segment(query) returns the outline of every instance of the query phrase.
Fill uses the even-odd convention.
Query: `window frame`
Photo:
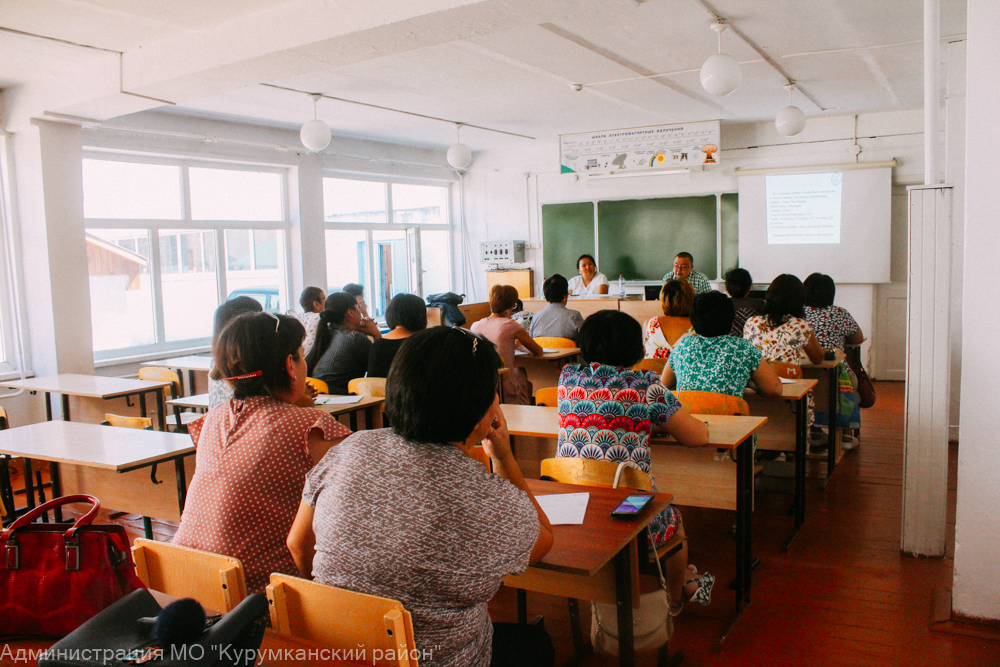
[[[13,271],[18,271],[19,258],[10,253],[12,262],[8,266],[8,252],[15,250],[9,247],[9,241],[17,242],[16,232],[12,207],[11,178],[13,163],[11,151],[12,145],[9,135],[0,134],[0,343],[3,353],[0,357],[0,378],[4,379],[18,377],[23,373],[30,374],[30,357],[23,347],[26,343],[23,335],[18,335],[14,323],[24,319],[14,319],[16,302],[11,299],[13,291],[19,289],[20,273],[17,273],[12,284],[9,279]],[[19,363],[23,358],[24,368]]]
[[[101,365],[166,353],[205,351],[211,347],[211,336],[167,342],[164,319],[160,246],[160,232],[164,230],[199,231],[215,231],[216,285],[220,300],[228,295],[227,282],[228,263],[225,234],[226,230],[275,230],[283,233],[281,258],[284,264],[284,276],[279,281],[279,289],[284,288],[286,294],[291,294],[291,262],[290,245],[291,219],[288,193],[289,167],[252,163],[240,163],[151,155],[132,155],[85,148],[81,159],[177,166],[180,170],[180,194],[182,205],[182,219],[84,218],[84,229],[126,229],[142,230],[148,233],[150,277],[152,287],[154,335],[157,342],[152,344],[94,351],[95,364]],[[189,170],[191,167],[240,171],[277,173],[280,178],[281,220],[254,221],[238,220],[192,220]],[[251,254],[253,249],[251,233]]]

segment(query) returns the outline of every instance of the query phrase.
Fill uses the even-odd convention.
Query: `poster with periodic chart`
[[[719,163],[720,121],[699,122],[573,134],[560,136],[560,151],[561,173],[577,173],[583,175],[622,175],[702,166]]]

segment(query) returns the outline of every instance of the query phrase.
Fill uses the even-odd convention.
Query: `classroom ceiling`
[[[313,104],[305,95],[287,90],[306,91],[535,137],[537,142],[554,142],[559,134],[697,120],[754,121],[771,119],[787,102],[784,76],[760,56],[761,51],[809,95],[795,93],[794,102],[810,117],[922,108],[922,2],[918,0],[478,0],[145,0],[3,0],[0,11],[0,83],[8,105],[30,99],[32,116],[51,111],[105,120],[140,109],[158,108],[176,113],[294,127],[313,117]],[[449,123],[324,98],[317,113],[339,134],[441,148],[455,141],[456,129]],[[723,50],[742,63],[742,84],[731,96],[713,97],[700,88],[699,67],[716,50],[715,15],[735,27],[723,35]],[[529,140],[467,127],[460,138],[474,150],[529,145]],[[965,37],[965,1],[942,0],[941,35],[946,38]],[[161,108],[157,102],[118,94],[119,89],[177,103]],[[96,49],[15,33],[11,30],[100,48]]]

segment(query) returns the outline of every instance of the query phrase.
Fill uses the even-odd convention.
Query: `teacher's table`
[[[183,459],[194,454],[196,448],[188,435],[56,420],[28,425],[0,431],[0,454],[23,457],[28,510],[35,507],[31,465],[32,460],[49,462],[53,497],[83,493],[97,496],[105,507],[178,522],[186,499],[187,478],[193,473],[193,461],[187,472]],[[173,469],[160,470],[158,478],[157,464],[173,462]],[[153,539],[147,520],[146,527],[147,538]],[[57,508],[55,512],[57,522],[61,519],[61,511]]]
[[[763,450],[795,452],[794,496],[794,532],[785,545],[786,550],[796,536],[805,518],[805,499],[806,455],[808,440],[807,407],[809,391],[813,390],[819,381],[813,379],[782,382],[782,397],[770,397],[761,395],[749,389],[743,395],[750,408],[751,415],[767,416],[768,422],[757,433],[757,450]]]
[[[208,390],[207,381],[207,375],[210,369],[212,358],[208,356],[191,356],[176,357],[145,362],[141,366],[166,368],[178,371],[181,383],[180,395],[192,395],[197,394],[196,373],[205,373],[205,384],[204,389]],[[184,371],[188,372],[188,382],[186,388],[184,381]]]
[[[632,490],[573,485],[529,479],[526,483],[534,495],[588,492],[590,496],[583,525],[553,525],[554,544],[548,554],[521,575],[504,577],[504,585],[514,588],[617,605],[618,626],[622,631],[619,637],[619,664],[624,667],[634,665],[633,609],[639,607],[639,585],[637,536],[644,535],[648,523],[670,504],[672,496],[667,493],[657,493],[640,515],[626,519],[612,518],[611,513]]]
[[[542,388],[558,386],[559,377],[563,366],[568,363],[574,363],[579,352],[579,348],[554,349],[545,348],[543,356],[538,357],[526,352],[519,351],[514,354],[514,365],[525,369],[528,379],[532,383],[533,391]]]
[[[719,644],[727,638],[746,604],[750,602],[753,563],[752,550],[753,470],[753,434],[767,422],[767,416],[694,415],[709,426],[709,443],[703,447],[693,448],[681,446],[670,436],[654,436],[651,441],[652,473],[659,487],[670,490],[676,504],[736,511],[736,576],[734,584],[736,591],[736,616],[722,634]],[[558,438],[558,409],[553,407],[510,405],[505,403],[502,408],[510,435],[552,439]]]
[[[839,393],[837,368],[846,358],[845,353],[838,350],[835,354],[835,359],[822,361],[818,364],[813,364],[807,361],[801,364],[803,375],[806,379],[815,379],[819,381],[814,392],[814,405],[827,405],[828,421],[830,425],[828,436],[827,469],[826,477],[822,483],[824,488],[829,481],[836,466],[843,454],[841,446],[842,441],[840,431],[836,426],[839,402]]]
[[[70,420],[70,396],[86,399],[98,399],[102,401],[124,397],[129,406],[128,397],[138,395],[141,416],[147,417],[146,400],[146,393],[155,391],[156,395],[159,431],[165,431],[165,422],[164,389],[171,386],[171,382],[159,382],[113,377],[76,374],[60,374],[53,376],[39,377],[23,380],[7,381],[0,383],[5,386],[32,391],[41,391],[45,393],[46,418],[52,421],[52,410],[49,398],[51,394],[60,394],[62,399],[63,419]],[[85,403],[80,403],[85,417],[98,421],[103,420],[103,412],[99,409],[95,410]]]
[[[385,399],[381,397],[373,397],[361,396],[358,401],[351,403],[317,404],[313,406],[336,417],[343,415],[349,416],[350,428],[353,432],[358,430],[358,414],[363,411],[365,416],[365,428],[369,429],[382,428],[382,416],[381,407],[384,403]],[[199,394],[199,395],[184,397],[167,401],[167,404],[174,408],[176,414],[179,408],[191,408],[206,412],[209,407],[209,394]],[[322,400],[325,395],[319,395],[316,400]]]

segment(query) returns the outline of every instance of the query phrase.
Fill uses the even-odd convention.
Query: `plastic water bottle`
[[[626,298],[626,294],[625,281],[624,277],[621,273],[618,280],[619,288],[619,296],[622,300]]]

